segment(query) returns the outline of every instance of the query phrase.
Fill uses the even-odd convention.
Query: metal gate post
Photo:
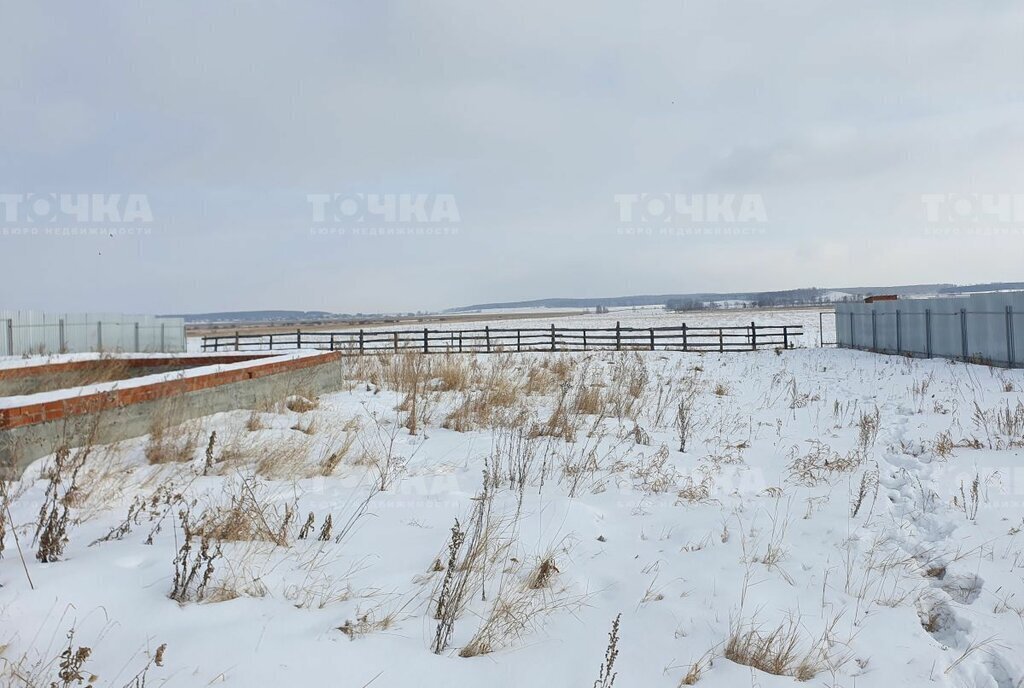
[[[872,350],[877,351],[878,348],[877,343],[877,323],[876,312],[873,308],[871,312],[872,334]]]
[[[926,355],[930,360],[933,356],[932,345],[932,314],[930,308],[925,308],[925,329],[926,351]]]
[[[65,321],[62,317],[58,322],[59,328],[59,353],[66,353],[66,342],[65,325]],[[12,354],[14,352],[9,352]]]
[[[6,324],[6,332],[7,350],[7,354],[12,356],[15,355],[14,349],[13,336],[13,319],[7,319]]]
[[[1013,309],[1012,305],[1007,305],[1005,309],[1007,341],[1007,360],[1008,366],[1012,368],[1015,364],[1015,347],[1013,321]]]
[[[133,333],[133,350],[136,352],[140,352],[139,324],[137,320],[134,324]]]
[[[968,359],[968,336],[966,322],[966,309],[961,307],[960,312],[962,353],[964,361]]]
[[[896,349],[898,355],[902,352],[901,325],[901,310],[897,308],[895,313],[896,321]]]

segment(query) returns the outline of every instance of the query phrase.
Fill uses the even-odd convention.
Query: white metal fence
[[[21,355],[37,353],[86,352],[92,351],[159,352],[169,353],[186,351],[186,344],[183,318],[158,318],[153,316],[100,313],[47,313],[36,311],[0,311],[0,355]]]
[[[839,346],[889,353],[961,359],[1011,367],[1020,367],[1024,362],[1024,292],[1001,292],[973,295],[966,297],[896,300],[867,303],[843,303],[836,306],[836,331]]]

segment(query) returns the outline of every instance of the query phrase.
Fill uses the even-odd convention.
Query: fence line
[[[36,311],[0,311],[0,355],[18,355],[52,353],[102,351],[151,352],[172,353],[187,350],[183,318],[160,318],[144,315],[61,313],[48,313]]]
[[[915,299],[837,305],[836,312],[837,341],[841,347],[862,349],[883,353],[957,359],[1008,367],[1021,367],[1024,359],[1024,292],[1003,292],[952,298]]]
[[[490,353],[518,351],[660,350],[683,351],[749,351],[761,348],[792,348],[803,333],[801,325],[762,326],[751,321],[750,325],[714,327],[655,327],[646,328],[622,327],[618,322],[614,328],[559,328],[552,325],[546,328],[490,328],[451,330],[367,330],[332,332],[295,330],[291,332],[214,335],[202,337],[202,351],[241,351],[309,348],[358,354],[409,351],[428,353]]]

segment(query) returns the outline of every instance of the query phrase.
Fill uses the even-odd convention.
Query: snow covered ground
[[[800,680],[827,686],[937,685],[1012,688],[1024,682],[1024,405],[1024,372],[830,349],[732,354],[613,353],[347,359],[344,389],[316,400],[270,399],[260,412],[235,411],[169,429],[155,421],[153,436],[38,461],[21,482],[11,483],[0,572],[0,649],[4,685],[49,686],[77,673],[98,686],[166,685],[173,686],[598,686],[614,619],[618,618],[614,686],[789,686]]]
[[[692,327],[743,326],[755,322],[759,325],[803,325],[804,336],[797,346],[814,347],[820,345],[822,334],[826,343],[835,343],[835,316],[829,308],[751,309],[708,310],[677,313],[667,311],[662,307],[639,307],[627,309],[614,309],[606,314],[588,313],[550,318],[529,317],[488,321],[437,323],[429,324],[431,330],[481,329],[486,325],[495,328],[543,328],[553,324],[558,327],[597,328],[614,327],[617,321],[624,327],[638,328],[687,325]],[[416,330],[416,326],[408,324],[369,326],[365,330]],[[188,350],[198,352],[202,347],[202,337],[188,337],[187,342]],[[339,332],[358,328],[338,327]]]

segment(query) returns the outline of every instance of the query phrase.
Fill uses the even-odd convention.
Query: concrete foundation
[[[216,372],[183,380],[173,380],[132,389],[111,391],[14,409],[5,409],[0,418],[0,473],[6,480],[19,476],[30,463],[53,452],[64,443],[73,448],[89,443],[107,443],[148,434],[157,422],[168,425],[224,411],[260,408],[283,400],[290,394],[315,395],[340,389],[344,381],[338,354],[325,354],[279,362],[274,358],[265,359],[267,364],[253,367],[224,366]]]

